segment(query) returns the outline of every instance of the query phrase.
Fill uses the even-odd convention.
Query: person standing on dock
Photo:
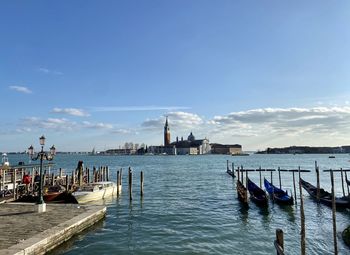
[[[28,173],[24,173],[22,181],[23,184],[25,184],[25,191],[27,195],[28,193],[28,189],[29,185],[31,182],[31,177]]]

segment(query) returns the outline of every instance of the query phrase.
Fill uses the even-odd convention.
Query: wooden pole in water
[[[121,167],[120,172],[120,184],[122,187],[122,171],[123,169]]]
[[[240,179],[240,167],[238,165],[237,170],[238,182]]]
[[[142,170],[141,173],[141,184],[140,182],[141,191],[140,193],[141,195],[142,198],[144,194],[144,175]]]
[[[292,172],[293,178],[293,182],[294,192],[294,196],[295,204],[297,204],[296,188],[295,179],[295,172],[294,171]]]
[[[317,192],[316,196],[318,203],[320,200],[320,181],[319,172],[319,168],[317,164],[317,161],[315,161],[315,166],[317,181]]]
[[[119,177],[119,169],[117,172],[117,183],[116,181],[117,185],[117,197],[119,197],[119,180],[120,182]]]
[[[86,182],[89,183],[90,181],[90,170],[88,167],[86,170]]]
[[[304,206],[302,192],[301,180],[300,171],[300,165],[299,167],[299,182],[300,200],[300,206],[301,224],[301,255],[305,255],[306,254],[306,250],[305,233],[305,221]]]
[[[16,169],[13,169],[13,175],[12,173],[13,181],[13,199],[16,199]]]
[[[241,164],[241,180],[242,184],[244,184],[243,175],[243,167]]]
[[[96,182],[96,169],[94,165],[93,167],[93,177],[92,182]]]
[[[107,165],[106,170],[106,180],[109,181],[110,180],[109,175],[109,168]]]
[[[232,162],[232,172],[234,176],[234,162]]]
[[[281,254],[280,251],[283,252],[284,252],[284,237],[283,230],[281,229],[276,229],[276,239],[275,241],[278,246],[280,246],[277,248],[282,248],[277,250],[277,255],[280,255]]]
[[[349,186],[347,182],[348,178],[347,180],[347,171],[345,171],[346,184],[348,193],[348,196],[350,194],[349,190]]]
[[[341,172],[341,178],[342,188],[343,196],[345,196],[344,179],[343,181],[343,170],[344,169],[340,168]]]
[[[229,169],[229,160],[227,160],[227,172]]]
[[[262,180],[261,169],[261,165],[259,168],[259,172],[260,184],[260,188],[262,188]]]
[[[245,203],[248,203],[248,191],[247,193],[248,186],[247,188],[248,182],[248,171],[246,170],[245,174],[246,172],[246,186],[245,199]]]
[[[130,166],[129,168],[129,172],[128,170],[129,174],[129,199],[132,200],[132,171]]]
[[[66,181],[65,186],[67,187],[65,187],[67,192],[68,192],[69,186],[69,176],[70,175],[66,174],[66,179],[65,177]]]
[[[333,230],[334,248],[334,254],[338,254],[337,240],[336,231],[336,208],[335,197],[334,184],[334,180],[333,171],[331,170],[330,172],[331,176],[331,180],[332,194],[332,214],[333,226]]]
[[[278,167],[279,180],[279,184],[280,190],[282,188],[281,185],[281,178],[280,167]]]
[[[62,168],[59,168],[59,177],[62,178]]]
[[[271,180],[271,184],[273,184],[273,171],[270,171]]]
[[[75,184],[75,172],[73,169],[72,174],[72,188]]]

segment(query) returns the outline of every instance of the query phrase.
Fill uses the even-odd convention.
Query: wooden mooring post
[[[132,171],[130,166],[129,168],[128,174],[129,178],[129,198],[131,202],[132,199]]]
[[[293,171],[292,173],[293,177],[293,181],[294,195],[294,199],[296,206],[297,204],[297,198],[296,191],[295,176],[295,172]]]
[[[119,197],[119,173],[120,173],[118,169],[117,174],[117,182],[116,180],[117,186],[117,197]]]
[[[140,184],[140,190],[141,188],[140,194],[142,198],[144,194],[144,176],[143,171],[141,171],[140,176],[141,183]]]
[[[344,169],[340,168],[341,174],[341,178],[342,188],[343,196],[345,196],[344,180],[343,175],[343,170]]]
[[[276,229],[276,238],[274,242],[275,250],[276,248],[277,255],[284,255],[284,237],[283,230],[281,229]]]
[[[300,169],[300,165],[299,167],[299,182],[300,200],[300,205],[301,229],[301,255],[305,255],[306,254],[306,250],[305,233],[305,220],[304,207],[302,191],[301,180]]]
[[[16,169],[13,169],[13,175],[12,173],[13,179],[13,199],[16,199]]]
[[[280,167],[278,167],[279,181],[279,188],[282,189],[281,182],[281,174]]]
[[[346,181],[347,186],[346,184],[347,187],[348,195],[350,195],[349,186]],[[347,171],[345,171],[345,179],[348,180],[347,177]]]
[[[315,161],[315,166],[317,181],[317,191],[316,195],[318,203],[320,200],[320,179],[319,172],[319,168],[317,164],[317,161]]]
[[[333,227],[333,231],[334,249],[334,254],[338,254],[337,240],[336,231],[336,206],[335,199],[334,182],[334,177],[332,169],[330,172],[331,179],[331,183],[332,199],[332,215]]]

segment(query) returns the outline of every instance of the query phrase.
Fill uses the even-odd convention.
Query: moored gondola
[[[319,192],[320,196],[319,198],[319,202],[326,205],[330,207],[332,207],[332,194],[328,192],[321,188],[320,188]],[[302,186],[309,194],[313,199],[317,201],[317,188],[308,182],[304,181],[301,177],[300,180]],[[341,197],[335,197],[335,201],[337,209],[338,208],[350,208],[350,197],[348,196],[345,196]]]
[[[275,202],[278,204],[283,205],[292,205],[294,202],[293,196],[287,195],[289,194],[285,191],[276,187],[272,184],[265,179],[267,178],[264,178],[264,185],[266,190],[269,194],[270,196],[273,200]]]
[[[248,190],[250,194],[250,199],[259,206],[264,206],[264,207],[268,205],[268,199],[266,194],[264,190],[263,190],[248,178],[247,177],[248,189]]]
[[[242,183],[240,180],[237,180],[237,186],[236,184],[238,198],[240,201],[246,205],[248,205],[248,200],[247,189]]]

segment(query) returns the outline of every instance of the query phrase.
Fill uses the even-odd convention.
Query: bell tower
[[[164,146],[166,146],[170,144],[170,131],[168,123],[168,116],[166,116],[166,121],[164,127]]]

